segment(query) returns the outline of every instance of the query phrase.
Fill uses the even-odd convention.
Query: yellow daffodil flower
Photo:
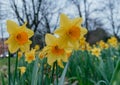
[[[96,55],[94,56],[99,57],[101,53],[101,49],[99,48],[94,47],[91,51],[92,51],[92,55]]]
[[[102,40],[99,42],[99,45],[101,49],[106,49],[110,46]]]
[[[20,72],[22,76],[26,71],[26,67],[22,66],[23,67],[19,67],[17,68],[21,71]]]
[[[78,49],[79,47],[79,41],[80,37],[83,37],[87,32],[88,31],[84,28],[80,26],[82,22],[82,18],[69,19],[65,14],[61,14],[60,17],[60,27],[53,32],[58,35],[59,35],[59,36],[61,40],[60,44],[61,42],[61,46],[66,47],[72,47],[74,49]]]
[[[118,41],[116,37],[110,37],[112,38],[108,39],[108,44],[109,42],[110,46],[117,47]]]
[[[86,50],[86,40],[83,36],[81,39],[80,37],[80,44],[79,42],[80,46],[80,50],[84,50],[82,51]]]
[[[40,48],[40,46],[39,45],[35,45],[34,49],[39,50]]]
[[[26,62],[31,63],[34,59],[35,61],[35,49],[33,49],[30,51],[25,53],[25,61],[28,61]]]
[[[10,36],[6,42],[4,43],[8,44],[8,48],[11,54],[12,53],[16,53],[15,52],[19,50],[17,49],[19,49],[24,52],[30,49],[29,48],[29,47],[32,42],[28,39],[31,38],[33,36],[34,32],[31,30],[27,28],[26,27],[26,22],[24,25],[20,26],[19,26],[14,22],[10,20],[7,20],[7,30]]]
[[[59,38],[57,38],[54,36],[50,34],[46,34],[45,39],[46,44],[47,46],[43,49],[45,49],[44,52],[46,54],[47,60],[49,65],[51,65],[56,61],[61,61],[59,60],[66,62],[67,62],[68,58],[68,54],[66,53],[65,49],[60,47],[59,44],[60,41]]]
[[[22,56],[23,54],[20,50],[18,53],[18,61]]]
[[[86,50],[89,51],[92,49],[89,43],[86,43]]]

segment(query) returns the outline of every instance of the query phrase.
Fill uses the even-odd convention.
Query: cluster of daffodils
[[[101,40],[98,42],[97,43],[97,44],[92,47],[91,46],[91,51],[92,55],[96,55],[94,56],[99,57],[101,55],[101,51],[106,49],[107,51],[107,49],[112,47],[113,48],[117,48],[119,44],[118,45],[118,41],[117,38],[113,36],[112,38],[111,36],[111,38],[106,41],[108,42],[103,42],[105,41]]]
[[[103,49],[108,49],[109,45],[102,40],[99,42],[99,45],[102,50]]]
[[[85,39],[87,38],[84,37],[80,38],[79,49],[80,50],[85,51],[86,50],[90,51],[91,49],[91,47],[89,43],[85,41],[87,40]]]
[[[91,54],[97,56],[95,57],[99,57],[101,55],[101,51],[110,47],[117,47],[118,43],[117,39],[115,37],[111,37],[107,42],[105,42],[102,40],[96,45],[92,46],[91,47],[87,41],[86,43],[86,37],[85,39],[84,35],[87,34],[87,30],[81,26],[82,22],[82,18],[69,19],[65,14],[61,14],[60,17],[60,26],[51,34],[47,33],[45,36],[45,40],[46,46],[41,50],[39,50],[39,45],[37,45],[33,48],[30,49],[30,44],[31,46],[32,42],[30,39],[34,34],[34,32],[26,27],[27,22],[21,26],[19,26],[14,22],[10,20],[7,21],[7,30],[10,36],[8,40],[4,43],[8,44],[8,48],[11,54],[12,53],[16,53],[16,51],[18,56],[18,60],[23,56],[25,56],[25,60],[28,64],[29,63],[33,62],[36,58],[36,56],[39,56],[39,59],[42,60],[43,58],[47,58],[47,63],[51,66],[55,63],[53,62],[57,62],[59,66],[63,68],[63,62],[67,62],[69,58],[70,57],[73,50],[80,50],[84,51],[86,50],[90,52]],[[25,66],[22,66],[18,68],[21,70],[21,75],[25,72],[26,68]]]
[[[118,41],[116,37],[110,37],[112,38],[108,39],[108,44],[113,47],[117,47],[118,45]]]
[[[83,24],[82,23],[82,18],[69,19],[65,14],[61,14],[60,17],[60,24],[59,28],[58,28],[55,30],[53,35],[51,34],[46,34],[45,39],[46,45],[43,50],[40,54],[40,57],[43,56],[47,57],[48,63],[50,65],[51,65],[56,61],[58,61],[59,66],[62,67],[63,67],[62,62],[67,62],[70,55],[73,49],[74,50],[78,50],[80,45],[79,42],[80,44],[80,39],[83,38],[84,38],[84,36],[87,32],[87,30],[79,25]]]
[[[81,26],[82,22],[82,18],[69,19],[65,14],[61,14],[60,17],[60,24],[59,28],[56,29],[53,33],[54,34],[46,34],[45,37],[45,41],[46,45],[39,54],[39,58],[41,59],[45,57],[46,58],[49,65],[53,65],[53,63],[57,61],[59,66],[62,67],[63,67],[62,61],[63,62],[67,62],[72,52],[72,50],[78,50],[80,48],[80,45],[84,44],[84,36],[87,32],[87,30]],[[10,20],[8,20],[7,23],[7,30],[10,36],[8,40],[4,43],[8,44],[8,48],[11,54],[12,53],[18,52],[18,59],[20,59],[24,52],[25,60],[26,62],[30,63],[35,60],[36,56],[36,50],[38,53],[39,48],[40,47],[36,45],[34,49],[30,49],[30,45],[32,44],[32,40],[31,42],[30,39],[34,34],[34,32],[26,27],[26,23],[21,26],[19,26],[14,22]],[[22,74],[24,73],[26,68],[24,66],[19,68],[21,70]],[[85,44],[89,50],[89,44],[85,43]],[[86,47],[81,47],[83,49]]]

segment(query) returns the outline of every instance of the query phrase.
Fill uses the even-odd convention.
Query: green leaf
[[[94,85],[101,85],[101,83],[107,85],[106,81],[102,80],[100,80],[97,82],[98,83]]]
[[[44,63],[46,59],[45,58],[41,60],[40,71],[38,75],[39,75],[38,80],[39,78],[38,85],[42,85],[43,83],[44,71]]]
[[[59,81],[58,85],[64,85],[64,81],[67,70],[69,63],[69,61],[68,61],[65,67],[61,77]]]
[[[111,82],[110,80],[110,85],[120,85],[120,61],[119,59],[115,69],[113,74],[112,77]]]
[[[38,61],[39,61],[38,57],[36,57],[36,61],[35,61],[33,70],[32,75],[31,85],[37,85],[38,75],[37,76],[38,72]]]
[[[2,84],[3,85],[5,85],[5,82],[3,74],[1,74]]]

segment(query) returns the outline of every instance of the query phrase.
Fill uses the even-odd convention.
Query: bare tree
[[[72,2],[75,6],[77,8],[77,11],[80,17],[83,17],[84,18],[84,24],[83,24],[88,30],[92,30],[96,28],[92,28],[93,26],[90,25],[93,24],[95,25],[94,23],[97,23],[96,25],[98,25],[98,21],[99,21],[98,17],[94,17],[95,18],[91,17],[92,14],[95,14],[96,12],[100,11],[99,8],[92,7],[92,5],[94,5],[94,3],[93,3],[94,1],[89,1],[89,0],[70,0],[70,2]],[[92,19],[92,22],[91,22]],[[95,26],[94,26],[95,27]]]
[[[119,35],[120,29],[119,31],[120,27],[120,24],[117,22],[120,22],[120,17],[118,17],[120,13],[119,6],[118,2],[119,4],[120,2],[119,0],[106,0],[105,2],[104,0],[104,5],[102,9],[105,9],[103,10],[104,14],[105,18],[106,16],[105,20],[106,19],[108,23],[107,22],[109,30],[113,29],[111,30],[113,31],[111,31],[114,36],[119,37]],[[102,1],[101,3],[103,3]]]
[[[47,0],[10,0],[11,6],[14,12],[14,14],[17,18],[18,21],[20,25],[24,23],[26,20],[27,22],[27,27],[33,30],[35,34],[37,33],[38,35],[38,33],[42,36],[40,36],[43,41],[42,37],[43,38],[45,33],[51,33],[51,22],[54,18],[54,14],[58,13],[59,15],[59,11],[63,8],[62,7],[58,8],[56,2],[51,1]],[[33,40],[37,40],[36,39],[37,38],[31,39],[35,42],[32,43],[36,42]],[[57,20],[56,22],[58,22]]]

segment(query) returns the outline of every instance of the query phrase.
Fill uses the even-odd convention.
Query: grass
[[[120,77],[116,75],[120,75],[119,70],[120,72],[120,61],[119,63],[120,55],[120,47],[116,49],[117,48],[110,47],[110,48],[102,50],[101,53],[102,54],[98,57],[92,55],[90,51],[84,51],[78,50],[73,52],[70,58],[68,67],[66,69],[66,67],[62,69],[62,68],[55,66],[51,67],[47,64],[46,58],[45,58],[42,60],[41,60],[37,57],[36,56],[36,60],[29,64],[24,60],[24,56],[19,60],[18,65],[19,66],[25,66],[26,68],[26,72],[22,75],[23,76],[19,75],[19,71],[17,71],[17,74],[15,82],[17,82],[17,84],[15,85],[27,85],[25,84],[31,85],[29,84],[36,85],[49,85],[50,83],[54,83],[52,84],[56,85],[56,81],[59,85],[62,85],[66,82],[66,83],[70,85],[74,83],[76,84],[74,85],[115,85],[114,83],[120,84],[119,79],[120,81]],[[3,83],[2,84],[3,85],[5,85],[4,82],[7,84],[6,82],[8,82],[7,79],[8,78],[7,71],[8,68],[7,67],[8,62],[7,58],[1,58],[0,61],[0,77]],[[12,73],[11,78],[13,79],[15,74],[14,73],[15,62],[15,58],[11,58],[11,71]],[[52,69],[53,67],[55,68],[54,71]],[[62,83],[60,82],[58,81],[62,81]],[[40,64],[40,66],[37,65]],[[51,79],[52,77],[52,81]],[[65,78],[65,82],[64,81]],[[118,65],[117,63],[118,62]],[[25,80],[27,81],[24,81]],[[1,85],[1,83],[0,84]]]
[[[8,82],[8,58],[7,57],[5,58],[0,58],[0,80],[4,79],[5,82]],[[11,58],[11,72],[15,71],[14,70],[15,60],[15,58]],[[2,85],[1,81],[0,84],[1,85]]]
[[[8,64],[8,58],[7,57],[5,58],[0,58],[0,68],[1,70],[3,66],[7,66]],[[15,58],[11,58],[11,66],[15,65]]]

